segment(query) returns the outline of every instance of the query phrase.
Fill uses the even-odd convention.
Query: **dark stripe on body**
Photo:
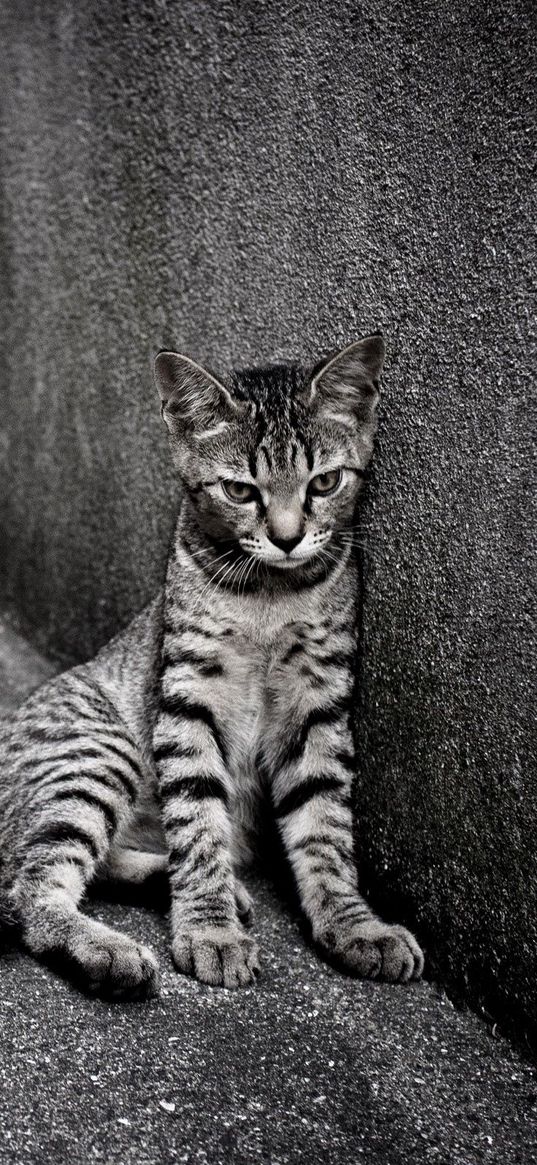
[[[350,697],[345,696],[330,704],[312,710],[304,720],[293,741],[282,750],[281,763],[289,763],[298,760],[303,754],[310,731],[315,726],[323,724],[328,725],[337,723],[345,713],[349,713],[350,703]]]
[[[299,577],[296,581],[296,585],[293,589],[297,592],[309,590],[319,585],[324,584],[334,571],[339,565],[338,561],[330,561],[327,564],[325,560],[322,560],[322,564],[314,574]]]
[[[227,791],[219,778],[212,775],[202,774],[199,775],[175,778],[167,782],[164,778],[161,782],[161,795],[163,800],[179,795],[184,795],[198,801],[208,798],[217,798],[227,803],[228,798]]]
[[[300,653],[304,653],[305,647],[303,643],[297,642],[291,646],[282,658],[282,664],[286,664],[295,656]]]
[[[342,871],[341,866],[334,858],[325,854],[312,861],[308,868],[308,875],[315,877],[324,877],[329,876],[337,878],[341,878]]]
[[[37,790],[39,794],[47,794],[56,788],[63,786],[73,789],[81,787],[78,782],[83,781],[90,782],[97,787],[101,786],[116,795],[123,795],[125,791],[123,782],[115,773],[111,772],[109,765],[106,771],[101,773],[87,772],[79,772],[75,775],[71,771],[55,776],[51,774],[51,779],[41,785]],[[131,805],[135,799],[127,794]],[[118,781],[121,786],[118,791]]]
[[[169,870],[175,872],[182,866],[183,866],[190,856],[191,850],[191,846],[181,846],[176,844],[170,852],[168,856],[168,864]]]
[[[362,903],[354,898],[340,906],[338,902],[337,911],[338,920],[349,919],[349,917],[357,921],[363,921],[372,917],[372,912],[369,908],[366,903]]]
[[[315,662],[320,665],[329,667],[334,666],[338,666],[346,670],[350,668],[353,662],[354,657],[354,653],[338,651],[325,655],[314,656]]]
[[[208,706],[200,702],[190,701],[180,694],[162,696],[162,710],[168,714],[177,717],[181,717],[187,720],[200,720],[208,727],[212,735],[224,761],[226,760],[227,751],[222,734],[217,726],[214,715]]]
[[[199,750],[194,747],[189,745],[183,746],[177,740],[169,739],[158,744],[154,750],[154,756],[155,762],[171,759],[192,759],[200,755]]]
[[[75,739],[71,730],[73,726],[69,725],[58,726],[46,725],[48,726],[41,725],[29,725],[25,732],[26,743],[40,744],[57,743],[68,744]]]
[[[335,759],[345,770],[354,775],[356,768],[356,762],[354,754],[343,751],[338,751],[335,755]]]
[[[64,855],[60,850],[60,854],[54,847],[38,857],[34,857],[29,860],[25,860],[22,868],[25,877],[34,875],[41,875],[46,867],[55,866],[59,861],[66,860]],[[89,855],[86,851],[84,858],[80,853],[69,853],[68,860],[71,865],[76,865],[87,874],[87,863]]]
[[[214,640],[218,639],[221,635],[227,633],[224,631],[209,631],[202,628],[196,624],[190,623],[181,620],[176,624],[172,624],[167,620],[164,625],[164,630],[167,635],[179,636],[185,634],[198,635],[207,639]]]
[[[286,815],[299,809],[315,796],[337,791],[340,793],[344,791],[345,787],[341,780],[332,776],[309,777],[310,778],[302,782],[283,796],[275,806],[275,811],[278,818]]]
[[[133,770],[141,785],[144,780],[143,772],[138,760],[125,750],[117,741],[103,740],[99,742],[102,748],[109,751],[123,761]],[[130,787],[134,793],[138,792],[136,786],[130,782]],[[134,751],[135,746],[132,746]]]
[[[70,822],[62,821],[43,825],[29,838],[28,846],[33,847],[37,845],[48,845],[53,846],[59,843],[69,843],[76,842],[80,843],[89,850],[95,860],[99,859],[99,849],[94,837],[82,828]],[[61,858],[58,852],[55,857]]]
[[[102,801],[97,794],[85,789],[81,789],[75,788],[71,789],[67,788],[52,793],[51,802],[65,801],[69,800],[78,801],[98,810],[102,814],[106,821],[109,832],[115,831],[117,824],[117,813],[109,804]]]
[[[117,719],[117,710],[108,697],[88,678],[80,676],[76,676],[76,687],[83,690],[75,694],[81,695],[86,705],[98,715],[103,716],[107,721]],[[67,694],[72,696],[74,693],[70,690]]]
[[[180,647],[173,656],[169,648],[165,646],[162,660],[163,668],[176,667],[182,664],[192,664],[198,668],[200,674],[208,676],[223,674],[224,668],[218,660],[202,655],[190,649]]]
[[[291,848],[295,851],[299,850],[303,851],[310,857],[318,860],[323,861],[327,855],[327,851],[331,851],[338,856],[341,862],[346,865],[353,862],[353,853],[351,845],[347,846],[335,839],[331,839],[329,835],[322,835],[322,841],[317,840],[316,834],[311,836],[301,841],[292,844]]]
[[[71,779],[75,779],[77,775],[81,777],[86,776],[90,777],[94,774],[81,772],[77,774],[76,765],[79,760],[94,760],[98,762],[120,782],[124,789],[130,802],[133,803],[136,799],[138,787],[129,774],[120,768],[95,747],[86,746],[75,748],[71,752],[44,758],[25,758],[21,767],[25,770],[29,768],[34,770],[40,766],[47,766],[48,771],[33,772],[31,776],[26,770],[24,778],[32,785],[37,785],[54,771],[54,767],[60,763],[70,762],[73,766],[73,771],[70,775]],[[118,752],[118,750],[109,745],[105,746],[113,752]],[[130,759],[126,762],[130,767],[134,767]],[[100,779],[100,774],[95,774],[96,779]],[[59,779],[64,774],[57,774]]]
[[[271,471],[272,467],[272,459],[268,450],[265,445],[260,445],[259,448],[258,453],[263,453],[266,461],[269,472]]]

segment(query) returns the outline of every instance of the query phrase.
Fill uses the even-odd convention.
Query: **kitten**
[[[359,894],[353,848],[351,785],[355,764],[350,724],[356,642],[354,628],[358,586],[353,546],[353,523],[365,469],[371,457],[384,341],[376,334],[353,344],[309,373],[281,366],[233,374],[226,386],[184,355],[161,351],[156,361],[156,379],[183,498],[168,564],[164,592],[92,660],[52,680],[31,696],[3,729],[0,798],[1,884],[4,916],[15,922],[27,949],[38,957],[61,956],[87,987],[109,994],[147,995],[157,990],[158,966],[150,950],[81,913],[79,906],[90,883],[102,877],[138,883],[167,868],[170,882],[172,951],[176,968],[209,984],[235,987],[252,983],[258,971],[258,947],[243,925],[251,905],[239,875],[255,848],[256,822],[269,800],[315,943],[352,974],[396,982],[420,978],[424,962],[419,946],[407,929],[379,921]]]

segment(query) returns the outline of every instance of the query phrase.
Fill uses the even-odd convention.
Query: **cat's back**
[[[0,721],[0,757],[4,762],[17,746],[28,743],[29,727],[37,723],[47,725],[57,734],[70,731],[74,722],[84,714],[90,716],[93,709],[96,720],[108,717],[113,721],[118,714],[135,739],[145,744],[150,738],[155,709],[162,614],[162,596],[159,595],[89,661],[74,666],[49,679],[29,695],[17,709],[4,715]]]

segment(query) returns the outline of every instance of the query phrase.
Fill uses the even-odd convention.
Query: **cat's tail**
[[[0,901],[0,951],[10,944],[20,931],[20,920],[15,910],[10,907],[10,905]]]
[[[2,867],[2,859],[0,854],[0,953],[12,945],[17,936],[20,934],[21,926],[21,922],[16,907],[11,898]]]
[[[0,956],[6,951],[14,946],[21,934],[21,923],[16,911],[11,906],[7,900],[0,898]]]

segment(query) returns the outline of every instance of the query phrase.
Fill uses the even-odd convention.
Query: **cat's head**
[[[231,543],[276,571],[297,569],[319,556],[333,555],[339,533],[352,523],[358,495],[373,446],[379,380],[385,352],[384,340],[379,334],[357,341],[307,373],[296,366],[279,365],[232,374],[225,384],[185,355],[166,351],[157,356],[155,367],[163,417],[168,428],[173,458],[199,527],[212,541]]]

